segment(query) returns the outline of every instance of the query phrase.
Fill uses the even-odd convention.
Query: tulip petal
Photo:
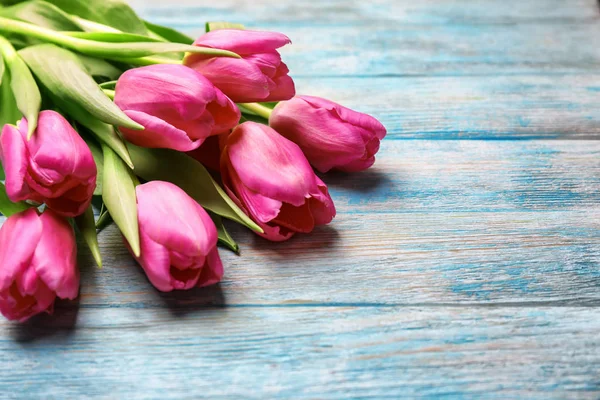
[[[33,316],[42,312],[52,313],[53,305],[56,296],[42,281],[37,281],[37,288],[33,294],[22,294],[15,283],[8,289],[0,292],[0,313],[10,320],[15,320],[20,322],[24,322]]]
[[[291,99],[296,95],[295,85],[293,80],[288,74],[289,70],[285,64],[281,63],[272,79],[275,85],[275,88],[271,90],[269,96],[263,101],[282,101]]]
[[[207,137],[209,137],[214,129],[215,123],[214,119],[211,113],[208,109],[205,109],[202,115],[198,118],[194,120],[190,121],[181,121],[183,120],[176,121],[172,124],[174,127],[186,133],[188,137],[192,140],[199,140],[203,142]]]
[[[216,99],[214,102],[207,104],[207,110],[212,114],[215,124],[211,133],[211,135],[216,135],[226,133],[235,127],[239,123],[241,116],[240,110],[231,99],[230,99],[218,89],[215,87],[216,95]]]
[[[115,90],[115,102],[123,111],[132,110],[145,113],[167,121],[172,124],[177,120],[191,121],[200,117],[204,111],[205,105],[215,99],[214,85],[207,79],[196,71],[181,65],[161,64],[128,70],[119,78]]]
[[[292,42],[286,35],[276,32],[247,30],[225,29],[214,30],[199,37],[193,44],[197,46],[229,50],[241,55],[272,51]]]
[[[335,112],[339,119],[350,124],[364,129],[375,134],[375,136],[381,140],[386,136],[386,128],[375,118],[367,114],[358,112],[331,101],[321,98],[313,96],[301,96],[301,98],[309,104],[316,108],[323,108]]]
[[[171,282],[169,259],[169,253],[167,249],[161,245],[153,241],[144,231],[140,230],[140,241],[141,255],[138,260],[148,278],[154,287],[161,291],[166,292],[172,291],[173,289]]]
[[[296,232],[309,233],[314,229],[314,221],[308,201],[301,206],[297,207],[284,202],[279,213],[275,219],[273,219],[272,223],[289,229]]]
[[[39,123],[35,134],[30,140],[26,142],[27,122],[23,119],[19,125],[19,133],[12,129],[7,130],[1,141],[7,170],[7,194],[12,201],[29,199],[35,201],[48,203],[48,199],[59,199],[68,192],[82,186],[86,187],[85,192],[93,193],[97,171],[91,152],[83,140],[65,119],[59,114],[53,111],[47,110],[39,113]],[[74,204],[62,214],[71,216],[76,215],[74,208],[80,209],[80,204]],[[91,193],[80,202],[87,203],[91,200]]]
[[[180,151],[190,151],[195,149],[202,144],[202,140],[191,140],[185,132],[169,124],[161,119],[139,111],[127,110],[125,112],[130,118],[144,126],[144,130],[138,131],[125,128],[121,128],[121,131],[127,140],[134,144],[145,147],[156,148],[168,148]]]
[[[217,283],[221,281],[224,272],[222,262],[219,255],[217,247],[214,247],[207,255],[205,263],[201,270],[201,273],[197,282],[196,286],[201,287],[212,285]]]
[[[37,245],[42,235],[42,231],[43,227],[36,210],[31,208],[8,218],[4,223],[0,229],[0,291],[6,291],[16,279],[18,275],[22,274],[30,265]]]
[[[159,181],[151,181],[136,188],[140,229],[152,240],[171,250],[193,257],[200,255],[206,255],[217,244],[217,232],[214,224],[204,209],[181,189],[171,183]]]
[[[37,274],[44,283],[62,299],[75,299],[79,291],[79,270],[76,264],[76,245],[73,229],[67,221],[51,210],[45,210],[40,217],[43,227],[43,232],[38,243],[32,260],[32,264]]]
[[[315,107],[310,103],[306,102],[303,97],[297,97],[289,101],[282,103],[275,108],[270,119],[270,125],[284,136],[296,143],[300,146],[313,166],[322,172],[326,172],[335,167],[347,164],[363,156],[365,152],[365,143],[361,133],[365,131],[339,119],[338,115],[332,109]]]
[[[231,163],[228,152],[226,152],[222,155],[223,161],[223,165],[228,169],[227,174],[223,174],[224,177],[223,182],[232,189],[236,193],[235,198],[244,205],[244,211],[250,215],[255,222],[267,223],[278,215],[282,205],[282,202],[262,195],[246,187],[240,179],[235,168],[228,167]]]
[[[280,242],[285,241],[291,238],[296,232],[295,232],[284,227],[279,226],[270,224],[259,224],[262,229],[263,229],[264,233],[256,233],[260,236],[270,241],[276,242]]]
[[[261,53],[251,54],[244,57],[244,59],[251,62],[259,68],[263,74],[270,78],[273,78],[277,72],[278,68],[282,62],[281,61],[281,55],[277,52],[272,52],[268,53]]]
[[[258,67],[247,60],[221,57],[216,57],[208,59],[197,58],[192,55],[186,58],[186,65],[195,70],[200,72],[214,84],[219,89],[235,102],[248,102],[259,101],[266,98],[269,94],[269,88],[267,77],[262,73]]]
[[[266,126],[252,122],[245,122],[237,127],[228,138],[227,150],[231,164],[243,185],[249,189],[266,197],[297,206],[303,205],[310,192],[316,191],[315,175],[304,155],[297,145],[281,136],[274,130]]]
[[[25,182],[25,177],[27,173],[28,162],[27,157],[27,151],[24,138],[16,127],[7,124],[3,127],[0,139],[0,145],[2,156],[2,162],[5,172],[6,179],[5,181],[7,194],[10,200],[14,202],[20,201],[28,199],[29,189]]]
[[[195,287],[200,277],[202,271],[201,268],[187,268],[181,269],[171,266],[170,269],[170,283],[173,289],[180,290],[186,290]]]
[[[317,177],[319,192],[317,193],[313,193],[311,197],[308,201],[309,206],[316,225],[324,225],[329,223],[336,216],[336,210],[333,201],[328,192],[327,186],[325,184],[321,179]]]
[[[36,166],[36,171],[40,179],[39,183],[48,186],[62,182],[66,176],[87,177],[96,174],[96,167],[89,149],[83,140],[63,116],[54,111],[47,110],[40,112],[38,128],[35,135],[31,138],[27,144],[32,165]],[[25,127],[20,127],[23,136],[26,131]]]
[[[57,198],[46,198],[46,205],[51,209],[62,216],[67,217],[74,217],[82,214],[88,207],[91,202],[95,186],[95,183],[88,182],[87,184],[78,186],[70,190]],[[95,177],[93,179],[95,182]]]

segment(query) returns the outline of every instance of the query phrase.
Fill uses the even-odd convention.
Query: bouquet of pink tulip
[[[167,291],[210,285],[219,282],[224,274],[216,243],[237,251],[238,247],[223,225],[222,217],[238,222],[270,241],[282,241],[330,222],[336,213],[327,187],[311,168],[323,173],[333,169],[351,172],[369,168],[387,130],[372,117],[318,97],[296,96],[295,85],[277,49],[291,43],[282,33],[246,30],[238,24],[207,23],[207,32],[194,41],[178,31],[142,20],[122,1],[38,0],[0,0],[0,122],[3,126],[0,141],[0,151],[5,185],[0,183],[0,212],[8,217],[0,230],[0,312],[9,319],[23,321],[40,312],[51,312],[56,298],[75,299],[79,290],[75,234],[70,218],[100,267],[102,263],[96,233],[112,221],[118,226],[130,251],[158,290]]]

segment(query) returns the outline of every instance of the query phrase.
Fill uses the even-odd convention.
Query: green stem
[[[0,31],[15,33],[33,37],[68,48],[87,55],[103,58],[120,60],[126,58],[140,58],[149,56],[163,52],[186,52],[206,54],[215,57],[220,56],[236,58],[241,58],[236,53],[219,49],[206,48],[173,43],[159,42],[125,42],[121,43],[105,42],[83,39],[62,34],[58,32],[31,24],[23,22],[0,17]]]
[[[69,14],[70,18],[74,20],[80,27],[84,29],[88,32],[105,32],[120,33],[121,31],[112,27],[92,21],[88,20],[72,14]]]
[[[17,54],[14,48],[10,42],[5,38],[2,36],[0,36],[0,52],[8,65],[10,63],[17,57]]]
[[[161,57],[156,57],[148,56],[150,57],[128,58],[112,58],[113,61],[116,61],[137,66],[145,66],[159,64],[182,64],[182,60],[178,60]]]
[[[114,90],[106,89],[102,89],[105,94],[112,100],[114,100],[115,95],[115,91]]]
[[[240,103],[242,104],[238,104],[238,105],[242,111],[246,110],[250,112],[266,119],[269,120],[270,117],[273,110],[269,108],[258,103]]]

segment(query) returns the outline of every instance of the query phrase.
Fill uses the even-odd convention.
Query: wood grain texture
[[[388,128],[387,140],[404,139],[583,139],[600,138],[600,75],[534,76],[505,76],[381,78],[304,78],[296,79],[298,91],[303,94],[311,94],[333,99],[347,106],[377,116]]]
[[[404,1],[380,1],[366,2],[337,0],[315,1],[310,0],[281,2],[229,0],[213,4],[203,4],[194,0],[178,1],[178,7],[159,2],[138,1],[144,16],[154,21],[175,26],[197,37],[203,32],[205,20],[227,20],[245,24],[251,28],[284,31],[294,43],[282,51],[295,77],[314,76],[415,76],[448,75],[457,76],[474,75],[549,74],[596,73],[600,64],[600,48],[594,45],[595,39],[600,36],[600,18],[593,0],[576,1],[548,0],[523,1],[519,0],[504,1],[498,0],[481,2],[452,0],[416,2]]]
[[[1,341],[0,386],[13,390],[3,390],[3,398],[39,397],[48,398],[150,398],[161,399],[234,398],[263,399],[268,398],[297,399],[398,398],[537,398],[541,399],[598,398],[600,391],[597,378],[600,372],[600,323],[594,308],[506,308],[454,307],[434,308],[404,307],[382,308],[365,307],[223,308],[204,309],[157,307],[136,309],[124,303],[123,308],[81,308],[77,316],[75,309],[63,309],[51,327],[12,326]],[[70,327],[76,317],[77,328]]]
[[[600,33],[600,13],[594,0],[494,0],[354,1],[332,0],[263,1],[223,0],[218,2],[137,0],[131,2],[147,19],[199,34],[206,20],[228,20],[288,33],[295,43],[283,51],[300,92],[328,97],[381,118],[389,132],[373,169],[359,174],[325,174],[338,214],[332,225],[279,244],[269,243],[238,226],[228,225],[243,249],[240,257],[221,249],[226,275],[221,285],[179,293],[158,293],[129,255],[114,225],[100,234],[105,269],[95,270],[90,254],[81,246],[82,288],[77,302],[58,302],[55,316],[41,316],[22,326],[0,320],[0,398],[125,398],[129,399],[266,398],[340,399],[353,398],[487,398],[592,399],[600,397],[600,142],[594,140],[600,132],[600,49],[595,44]]]
[[[226,273],[222,286],[224,297],[199,296],[192,305],[316,305],[320,304],[411,305],[451,303],[472,304],[569,304],[600,305],[600,221],[600,142],[596,141],[391,141],[384,144],[375,167],[361,174],[327,174],[324,178],[336,203],[338,215],[330,226],[320,228],[310,235],[299,235],[285,243],[271,243],[234,224],[228,225],[241,247],[241,257],[222,249]],[[133,303],[143,307],[157,307],[163,302],[149,288],[146,278],[130,257],[117,230],[113,227],[101,235],[102,254],[108,267],[94,275],[94,279],[84,286],[83,299],[96,306],[116,306]]]

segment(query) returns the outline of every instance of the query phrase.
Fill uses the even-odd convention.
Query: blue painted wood
[[[411,77],[349,78],[345,77],[301,78],[296,80],[298,91],[304,94],[313,94],[333,99],[349,107],[375,115],[388,127],[387,140],[404,139],[575,139],[596,138],[600,137],[600,75],[593,74],[577,75],[542,75],[494,76]]]
[[[339,213],[332,225],[282,244],[272,244],[239,227],[230,227],[242,247],[242,256],[221,250],[227,276],[219,286],[166,295],[153,290],[128,254],[114,226],[100,234],[105,269],[96,270],[89,254],[81,245],[82,286],[80,300],[58,303],[55,317],[43,316],[21,326],[0,320],[0,393],[2,398],[299,398],[314,399],[423,397],[428,398],[598,398],[600,394],[600,318],[600,235],[600,142],[594,140],[599,133],[598,48],[594,44],[600,25],[599,11],[595,0],[479,1],[452,0],[351,2],[339,0],[255,1],[223,0],[215,4],[190,0],[178,0],[177,6],[157,0],[133,2],[146,18],[199,32],[205,20],[232,20],[289,33],[296,43],[285,52],[301,92],[326,96],[381,118],[390,130],[373,169],[356,175],[332,174],[325,175]]]
[[[596,73],[600,64],[600,48],[594,45],[594,38],[600,36],[597,6],[593,0],[475,1],[448,0],[436,1],[371,1],[367,2],[335,0],[315,1],[310,0],[281,2],[228,0],[215,5],[194,0],[178,1],[178,8],[164,2],[139,0],[138,4],[144,16],[154,21],[175,26],[195,36],[203,33],[203,20],[226,20],[239,22],[255,29],[267,29],[285,32],[293,40],[293,46],[284,49],[285,59],[295,77],[336,76],[462,76],[481,75],[490,76],[524,74],[563,74]]]

